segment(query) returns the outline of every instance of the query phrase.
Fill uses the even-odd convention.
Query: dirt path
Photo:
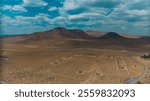
[[[148,67],[147,67],[143,64],[133,58],[132,58],[134,61],[144,68],[144,70],[139,76],[130,78],[126,83],[129,84],[135,84],[144,77],[146,76],[144,75],[146,75],[148,71]]]
[[[125,83],[130,84],[135,84],[140,80],[147,74],[148,68],[145,68],[144,72],[140,75],[139,76],[134,78],[131,78]]]
[[[122,63],[123,63],[128,76],[130,75],[129,72],[128,68],[122,56],[121,57]]]

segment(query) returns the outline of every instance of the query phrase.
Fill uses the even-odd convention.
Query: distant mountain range
[[[91,31],[84,31],[76,29],[68,29],[60,27],[57,27],[57,28],[50,30],[49,30],[42,32],[37,32],[30,34],[19,35],[13,36],[4,36],[7,37],[19,37],[23,38],[27,41],[36,41],[40,40],[53,39],[64,39],[68,38],[79,39],[111,39],[116,40],[123,39],[132,39],[130,38],[126,36],[121,35],[117,33],[113,32],[104,33]],[[131,38],[134,39],[139,39],[146,40],[150,40],[150,36],[142,36],[144,37],[135,38]],[[92,35],[93,34],[95,35]]]

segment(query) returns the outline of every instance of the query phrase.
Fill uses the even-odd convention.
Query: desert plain
[[[49,31],[35,33],[28,35],[9,36],[1,38],[0,45],[1,45],[0,49],[1,53],[0,64],[1,72],[0,76],[1,82],[16,84],[77,84],[123,84],[127,82],[130,78],[137,77],[143,73],[146,67],[148,69],[146,73],[137,83],[148,84],[150,83],[150,59],[147,59],[140,57],[146,54],[149,54],[150,50],[150,37],[140,37],[122,36],[116,33],[100,33],[98,37],[94,36],[90,36],[95,32],[86,32],[79,30],[70,30],[63,28],[57,28]]]

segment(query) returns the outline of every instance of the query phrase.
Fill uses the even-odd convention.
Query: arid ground
[[[19,84],[26,83],[35,83],[58,84],[80,84],[78,83],[85,84],[115,84],[126,83],[126,81],[133,77],[137,77],[143,73],[144,68],[148,68],[148,72],[146,74],[143,78],[139,80],[139,83],[150,83],[150,59],[141,58],[141,56],[150,52],[150,41],[149,37],[147,38],[125,38],[113,33],[114,34],[109,33],[109,34],[98,37],[94,37],[87,35],[83,35],[82,31],[73,30],[73,32],[66,29],[57,28],[53,30],[44,32],[31,34],[32,35],[13,36],[2,38],[0,43],[1,45],[1,56],[0,60],[1,66],[1,81],[8,83],[15,83]],[[75,36],[68,33],[74,33],[81,33],[82,35]],[[67,34],[59,35],[63,33],[67,33]]]

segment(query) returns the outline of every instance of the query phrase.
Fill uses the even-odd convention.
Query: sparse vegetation
[[[148,59],[150,59],[150,54],[146,55],[141,56],[141,58]]]
[[[0,61],[3,60],[8,60],[8,57],[1,55],[0,57]]]

